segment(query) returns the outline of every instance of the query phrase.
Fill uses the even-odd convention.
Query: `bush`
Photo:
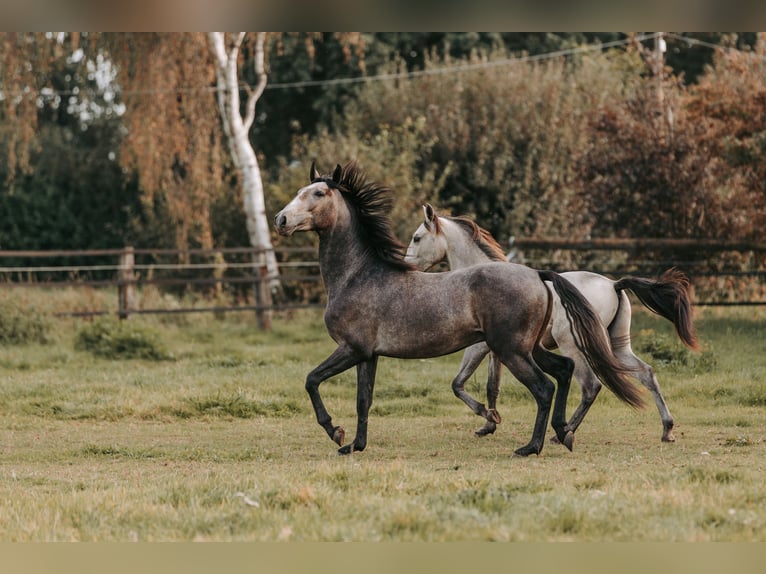
[[[10,344],[45,343],[51,342],[50,329],[51,325],[48,317],[34,308],[30,308],[10,299],[0,299],[0,344]]]
[[[643,357],[655,367],[663,366],[672,367],[683,367],[698,372],[706,372],[715,367],[717,363],[717,358],[712,350],[706,349],[699,353],[695,353],[682,345],[677,338],[657,333],[652,328],[641,331],[633,340],[633,349],[638,355]]]
[[[96,356],[111,359],[132,359],[169,360],[173,358],[164,348],[157,334],[146,327],[130,321],[118,321],[114,319],[102,319],[87,326],[78,332],[75,343],[75,349],[90,352]]]

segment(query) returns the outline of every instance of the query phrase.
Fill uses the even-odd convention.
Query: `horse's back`
[[[526,266],[507,262],[490,262],[466,268],[457,272],[463,271],[473,276],[473,284],[478,292],[487,294],[494,298],[501,293],[507,296],[520,295],[540,296],[544,295],[543,284],[537,271]]]
[[[495,262],[469,267],[464,270],[472,276],[473,294],[476,304],[480,308],[483,321],[488,324],[502,323],[519,329],[523,323],[535,323],[546,314],[549,297],[548,292],[537,271],[526,266],[504,262]]]
[[[367,291],[348,289],[343,298],[335,299],[328,307],[326,314],[327,327],[337,342],[340,338],[368,353],[403,358],[422,358],[450,353],[480,341],[499,336],[510,338],[528,338],[531,331],[536,333],[547,309],[548,293],[537,272],[523,266],[499,262],[483,264],[446,273],[396,272],[375,276],[373,281],[359,281],[368,286]]]
[[[463,285],[470,298],[470,305],[477,327],[482,332],[482,337],[493,350],[509,349],[531,353],[535,343],[544,330],[550,296],[537,271],[525,266],[503,262],[492,262],[472,266],[451,272],[438,274],[445,277],[445,282],[454,282]]]

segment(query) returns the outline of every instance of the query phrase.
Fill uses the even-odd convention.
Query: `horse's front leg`
[[[487,420],[483,427],[474,433],[479,437],[494,433],[496,429],[496,425],[502,421],[496,406],[500,391],[501,369],[502,365],[499,359],[494,353],[490,353],[488,363],[488,376],[486,385],[487,405],[486,416]]]
[[[323,381],[340,373],[359,363],[362,359],[354,350],[347,346],[341,345],[324,361],[308,374],[305,387],[309,395],[318,423],[322,426],[333,441],[342,446],[344,442],[345,432],[341,426],[333,426],[331,417],[327,411],[321,398],[318,387]]]
[[[487,419],[487,424],[475,433],[480,436],[494,432],[496,423],[500,423],[500,418],[496,411],[487,409],[485,405],[475,400],[470,394],[465,391],[465,384],[469,377],[473,374],[489,351],[489,347],[484,343],[478,343],[469,347],[465,352],[458,373],[452,383],[452,388],[455,395],[459,398],[476,414]],[[488,380],[488,393],[490,383]]]
[[[367,431],[369,410],[372,404],[378,357],[373,355],[373,358],[357,365],[357,429],[355,438],[353,443],[343,446],[338,450],[339,454],[348,454],[354,451],[364,451],[367,441]]]

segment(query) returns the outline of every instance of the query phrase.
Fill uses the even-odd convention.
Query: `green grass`
[[[662,444],[660,419],[646,392],[648,408],[634,412],[603,390],[577,434],[574,453],[549,443],[538,458],[512,459],[513,450],[529,441],[534,415],[532,396],[505,372],[499,406],[503,421],[494,435],[479,440],[472,434],[483,422],[454,397],[450,388],[461,354],[425,361],[380,360],[367,451],[342,458],[316,422],[304,386],[305,375],[334,349],[318,311],[298,312],[276,316],[272,333],[257,332],[253,317],[229,315],[224,321],[202,315],[171,322],[145,316],[130,319],[132,332],[149,333],[165,354],[107,358],[75,345],[82,332],[93,325],[80,320],[55,320],[49,342],[0,347],[0,541],[126,541],[130,540],[365,541],[747,541],[766,541],[766,491],[763,487],[766,453],[766,329],[762,310],[705,310],[697,320],[704,353],[691,356],[681,347],[666,322],[642,312],[634,313],[634,347],[655,366],[667,401],[676,421],[676,444]],[[352,435],[355,423],[355,376],[353,370],[324,383],[321,390],[334,420]],[[482,396],[486,371],[483,366],[467,385],[472,394]],[[573,384],[569,413],[579,400],[579,387]]]

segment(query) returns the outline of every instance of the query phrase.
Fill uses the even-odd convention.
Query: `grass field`
[[[49,322],[46,342],[1,345],[0,357],[0,541],[177,541],[181,540],[354,541],[765,541],[766,537],[766,332],[763,310],[704,310],[696,321],[705,352],[698,356],[684,351],[666,322],[639,311],[634,312],[634,347],[655,365],[666,400],[676,420],[676,444],[660,443],[661,422],[647,392],[647,408],[635,412],[604,390],[576,435],[574,453],[549,443],[538,458],[512,459],[513,450],[529,441],[534,415],[532,396],[506,373],[499,406],[504,421],[493,436],[479,439],[472,434],[483,423],[452,395],[449,384],[462,355],[424,361],[381,359],[366,451],[343,458],[316,422],[303,385],[307,373],[335,348],[324,329],[320,310],[278,315],[272,333],[258,333],[250,316],[133,317],[125,330],[110,322],[56,319]],[[334,420],[352,434],[355,427],[355,387],[353,370],[327,382],[321,388]],[[472,394],[483,395],[484,367],[469,384]],[[579,386],[573,385],[569,413],[579,400]]]

